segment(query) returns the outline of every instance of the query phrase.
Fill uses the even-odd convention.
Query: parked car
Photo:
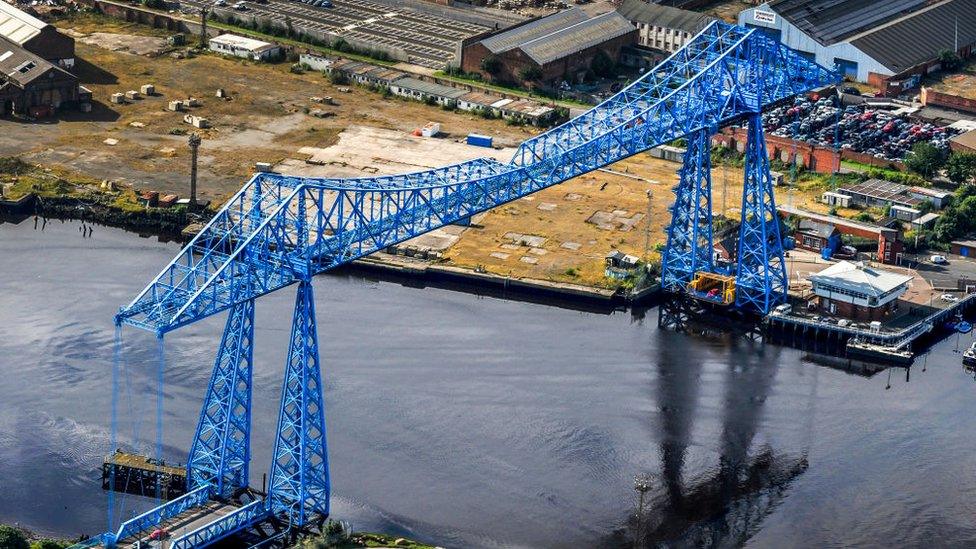
[[[233,7],[235,10],[242,11],[247,11],[248,9],[247,5],[243,2],[236,2]]]
[[[931,255],[930,260],[933,264],[942,265],[949,263],[946,256],[942,255]]]
[[[844,87],[841,91],[846,94],[858,96],[862,95],[859,89],[855,87],[851,86],[847,86],[849,87]]]
[[[228,4],[226,0],[217,0],[214,2],[214,6],[219,7],[226,7]]]
[[[952,294],[942,294],[940,297],[941,301],[948,303],[954,303],[959,301],[958,297]]]

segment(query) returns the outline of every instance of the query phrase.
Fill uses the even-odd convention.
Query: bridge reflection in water
[[[710,408],[709,395],[703,395],[703,379],[716,373],[707,371],[708,355],[715,351],[692,345],[663,345],[659,347],[655,393],[659,414],[655,427],[658,431],[660,469],[653,482],[641,515],[632,514],[627,521],[628,530],[619,532],[607,545],[714,547],[740,546],[759,530],[763,521],[788,495],[791,484],[808,469],[807,453],[812,423],[798,426],[808,440],[800,451],[784,451],[761,439],[767,397],[771,394],[777,376],[779,348],[756,341],[748,327],[738,323],[738,331],[705,328],[690,323],[695,317],[688,304],[669,300],[659,308],[659,321],[664,327],[705,336],[725,348],[719,360],[724,361],[721,397],[716,406],[722,413],[720,430],[698,430],[708,441],[696,440],[695,421],[702,411]],[[689,461],[689,452],[700,452],[705,445],[709,463],[704,473],[690,474],[691,468],[701,469],[701,459]],[[804,397],[809,406],[806,416],[812,418],[815,400],[816,374],[814,369],[808,393]]]

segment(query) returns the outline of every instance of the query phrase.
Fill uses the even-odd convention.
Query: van
[[[780,304],[773,309],[776,314],[784,315],[789,314],[792,310],[792,306],[789,304]]]

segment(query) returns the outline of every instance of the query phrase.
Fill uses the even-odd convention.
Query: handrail
[[[934,327],[933,319],[947,315],[976,299],[976,294],[971,294],[951,306],[938,311],[899,331],[887,333],[873,332],[830,324],[826,326],[821,322],[817,322],[801,318],[772,313],[767,319],[771,320],[780,319],[790,323],[821,328],[828,327],[832,330],[846,333],[855,337],[869,339],[874,342],[893,343],[903,343],[902,340],[928,330]]]
[[[172,518],[191,508],[199,506],[207,502],[212,494],[213,486],[205,485],[122,523],[115,534],[109,533],[105,534],[106,545],[112,546],[120,540],[147,530],[153,526],[157,526],[167,519]]]

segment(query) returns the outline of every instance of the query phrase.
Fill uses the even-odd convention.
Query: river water
[[[657,312],[597,314],[429,288],[413,288],[351,276],[327,276],[315,282],[324,375],[335,516],[362,530],[383,530],[453,547],[623,547],[639,527],[645,539],[677,546],[703,544],[763,547],[882,546],[973,546],[976,542],[976,382],[960,367],[959,349],[970,341],[943,341],[911,369],[865,377],[826,366],[799,351],[723,337],[681,334],[657,328]],[[106,497],[99,485],[101,458],[111,451],[110,416],[114,311],[132,298],[178,250],[178,246],[100,226],[84,238],[77,222],[0,224],[0,521],[69,537],[107,529]],[[219,316],[165,336],[164,454],[169,461],[185,460],[223,322]],[[294,293],[290,288],[258,300],[252,482],[257,487],[268,465]],[[126,328],[120,399],[120,442],[127,447],[152,453],[155,439],[155,379],[158,356],[154,336]],[[634,474],[651,473],[645,519],[638,525],[629,520],[635,509]],[[117,500],[116,515],[128,516],[153,502],[131,496]]]

